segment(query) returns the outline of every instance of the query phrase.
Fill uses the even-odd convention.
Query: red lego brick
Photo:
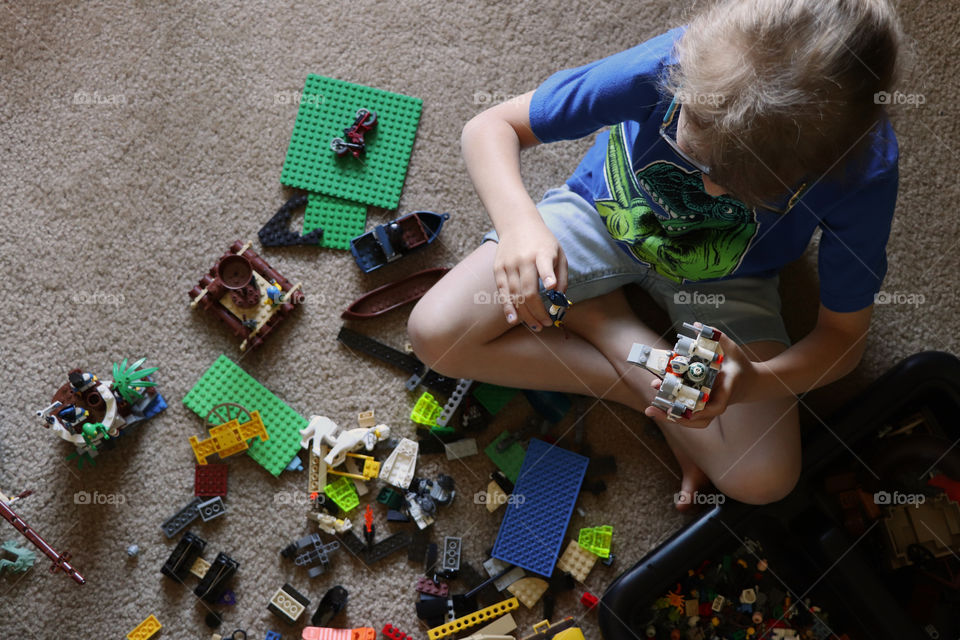
[[[412,637],[400,631],[388,623],[383,627],[382,632],[383,636],[389,640],[412,640]]]
[[[599,600],[596,596],[588,592],[584,592],[580,598],[580,602],[589,609],[594,608],[598,604]]]
[[[206,465],[196,465],[195,476],[195,496],[208,498],[212,498],[218,496],[222,498],[227,495],[228,464],[208,464]]]

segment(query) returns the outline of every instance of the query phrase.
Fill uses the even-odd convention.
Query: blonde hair
[[[688,125],[683,142],[695,159],[710,168],[710,178],[750,206],[772,200],[796,187],[802,179],[832,173],[845,164],[840,159],[860,154],[872,137],[866,134],[886,115],[876,93],[889,91],[896,78],[898,55],[904,35],[895,11],[887,0],[723,0],[695,17],[676,45],[677,64],[668,71],[665,88],[679,99]]]

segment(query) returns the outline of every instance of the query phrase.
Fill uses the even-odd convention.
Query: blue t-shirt
[[[576,139],[606,127],[567,182],[570,188],[594,204],[612,237],[634,258],[676,282],[720,280],[737,277],[772,277],[786,264],[801,256],[818,226],[823,230],[819,250],[820,299],[827,308],[839,312],[854,312],[872,304],[887,270],[886,251],[898,186],[898,145],[892,128],[885,118],[869,135],[873,138],[866,158],[851,161],[845,179],[824,179],[814,183],[785,215],[760,208],[752,209],[728,195],[714,197],[704,192],[700,173],[681,159],[659,136],[659,128],[672,98],[661,90],[663,74],[673,61],[673,45],[684,31],[680,27],[613,56],[550,76],[533,94],[529,116],[533,132],[541,142]]]

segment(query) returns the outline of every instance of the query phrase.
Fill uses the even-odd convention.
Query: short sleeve
[[[658,86],[663,68],[672,61],[674,43],[683,34],[683,28],[677,28],[627,50],[583,66],[558,72],[551,76],[537,89],[532,97],[529,114],[532,131],[542,143],[581,138],[602,128],[629,120],[645,121],[660,100]]]
[[[820,299],[824,306],[835,312],[854,312],[872,305],[880,289],[887,270],[886,245],[889,238],[898,189],[898,170],[896,164],[840,202],[821,222],[822,235],[819,250]]]

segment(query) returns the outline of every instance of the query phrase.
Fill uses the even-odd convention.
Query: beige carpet
[[[167,638],[205,638],[204,608],[189,590],[161,577],[159,569],[173,546],[158,526],[193,494],[193,461],[186,438],[203,428],[179,401],[220,352],[237,358],[237,344],[209,319],[188,309],[186,292],[234,239],[250,239],[289,194],[277,182],[297,109],[293,101],[308,73],[323,74],[424,98],[424,112],[399,210],[446,210],[454,214],[437,247],[366,277],[345,252],[307,249],[264,251],[267,258],[315,299],[260,351],[242,360],[243,367],[305,416],[319,412],[347,425],[358,411],[372,408],[400,434],[413,432],[402,376],[379,364],[354,358],[335,343],[340,311],[361,292],[429,265],[451,265],[468,252],[488,225],[459,156],[459,129],[485,103],[531,89],[553,71],[615,52],[682,22],[685,3],[660,0],[641,2],[374,2],[298,3],[188,2],[152,7],[148,3],[0,2],[0,191],[5,229],[0,245],[3,278],[2,351],[8,382],[0,401],[0,488],[10,493],[32,488],[34,495],[16,505],[21,515],[57,548],[70,551],[89,583],[82,587],[48,571],[44,558],[26,575],[0,577],[0,638],[117,638],[152,613],[162,621]],[[902,189],[890,252],[886,291],[924,296],[925,304],[878,307],[867,356],[851,380],[809,396],[809,405],[821,417],[902,357],[927,348],[958,352],[957,249],[958,85],[955,75],[957,7],[948,2],[905,1],[903,19],[917,41],[918,63],[901,90],[925,94],[925,105],[894,110],[902,151]],[[388,621],[417,637],[426,637],[414,616],[412,584],[419,570],[401,556],[368,570],[341,552],[331,573],[314,581],[277,554],[286,541],[312,530],[301,506],[276,504],[275,494],[305,489],[304,473],[285,473],[275,480],[244,455],[231,459],[227,516],[192,528],[208,541],[207,559],[222,549],[240,562],[236,606],[224,609],[224,631],[245,627],[255,639],[275,628],[291,639],[300,636],[265,610],[274,589],[288,581],[317,602],[330,585],[340,583],[352,594],[345,623],[381,627]],[[616,565],[595,569],[585,584],[560,599],[557,614],[582,615],[577,598],[586,588],[595,593],[683,523],[671,507],[677,471],[665,446],[635,413],[598,405],[587,420],[594,451],[616,454],[620,471],[605,495],[582,497],[571,529],[606,523],[615,526]],[[143,355],[161,368],[157,378],[171,408],[102,457],[96,469],[79,471],[63,461],[71,448],[38,425],[33,416],[75,365],[107,376],[113,360]],[[478,566],[500,523],[471,500],[493,466],[483,456],[455,465],[432,455],[421,460],[425,473],[446,469],[456,478],[460,495],[434,527],[434,539],[453,533],[465,535],[465,559]],[[535,149],[524,160],[527,185],[533,195],[563,181],[589,143],[582,141]],[[815,319],[815,253],[811,253],[785,277],[786,312],[793,336],[801,336]],[[403,346],[405,313],[360,327],[397,347]],[[518,399],[481,439],[481,444],[523,421],[530,409]],[[123,505],[76,505],[78,491],[122,495]],[[524,628],[539,619],[539,609],[516,616]],[[600,636],[590,615],[583,621],[588,639]],[[124,549],[133,542],[143,549],[138,559],[128,560]],[[395,212],[371,212],[370,224],[390,220]],[[1,539],[20,539],[10,526],[0,523]],[[99,291],[117,304],[87,304]]]

